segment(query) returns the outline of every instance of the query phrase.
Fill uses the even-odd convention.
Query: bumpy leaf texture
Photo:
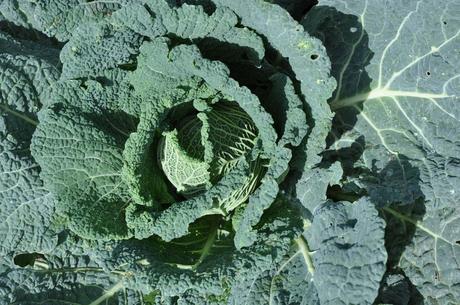
[[[388,235],[401,234],[399,226],[410,226],[404,234],[411,235],[405,244],[388,242],[391,251],[397,253],[396,264],[412,282],[425,299],[425,304],[457,304],[460,296],[459,284],[460,276],[458,233],[460,229],[458,205],[460,181],[459,118],[459,58],[460,36],[458,16],[459,4],[455,1],[446,1],[441,4],[431,1],[372,1],[354,2],[346,5],[339,1],[323,1],[304,18],[305,28],[323,41],[333,62],[333,73],[339,83],[330,104],[337,114],[330,148],[337,157],[352,143],[356,146],[346,153],[353,153],[354,163],[350,169],[352,183],[366,189],[374,203],[382,207],[392,224],[387,231]],[[417,199],[423,203],[413,204]]]
[[[32,131],[38,123],[36,114],[41,105],[40,100],[46,88],[58,79],[59,72],[52,62],[48,61],[46,57],[53,53],[57,55],[57,50],[51,49],[37,45],[33,50],[27,50],[27,45],[5,33],[0,33],[0,45],[6,52],[0,54],[0,77],[2,84],[0,95],[0,107],[1,111],[0,122],[0,210],[1,217],[0,228],[0,251],[1,255],[7,255],[14,251],[45,251],[51,249],[56,238],[49,230],[54,212],[54,200],[52,194],[44,187],[39,175],[39,166],[30,154],[30,144]]]
[[[199,304],[270,305],[422,304],[455,305],[460,299],[460,212],[458,207],[460,183],[459,93],[460,5],[455,1],[414,0],[318,1],[210,0],[25,1],[6,0],[0,1],[0,304],[171,305]]]

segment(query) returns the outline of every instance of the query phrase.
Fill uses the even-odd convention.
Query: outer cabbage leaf
[[[454,13],[459,10],[458,2],[452,1],[438,2],[434,1],[384,2],[378,1],[354,2],[346,5],[341,1],[323,1],[305,17],[304,26],[323,41],[333,62],[333,73],[338,80],[338,87],[329,105],[336,111],[337,128],[334,133],[336,140],[331,148],[340,147],[342,143],[353,142],[360,137],[364,140],[359,150],[361,156],[353,156],[357,162],[353,171],[370,179],[380,173],[380,185],[374,184],[372,199],[377,204],[385,206],[392,202],[407,205],[420,197],[424,202],[424,212],[417,215],[407,214],[396,207],[385,207],[386,211],[407,225],[415,225],[415,232],[412,240],[402,251],[399,265],[429,304],[455,304],[459,300],[460,267],[458,263],[459,247],[456,236],[460,229],[457,209],[459,182],[459,119],[458,96],[460,81],[458,70],[460,37],[458,19]],[[391,185],[397,186],[397,191],[389,192]]]
[[[272,265],[269,269],[257,274],[246,274],[245,279],[234,286],[229,304],[246,304],[250,305],[267,304],[276,304],[280,305],[297,304],[320,304],[319,302],[317,290],[313,282],[314,268],[311,254],[305,239],[301,236],[296,236],[295,243],[293,243],[283,259]],[[281,197],[281,201],[290,199]]]
[[[43,184],[39,177],[39,170],[38,166],[32,158],[27,153],[27,149],[11,136],[7,136],[0,130],[0,179],[0,213],[1,217],[0,230],[0,253],[7,254],[10,252],[25,251],[41,251],[49,249],[57,242],[57,236],[50,230],[52,217],[54,212],[54,201],[53,197],[43,186]]]
[[[72,36],[69,41],[63,48],[60,54],[60,58],[63,63],[62,79],[66,79],[102,76],[106,70],[117,67],[119,65],[130,63],[130,59],[137,51],[141,42],[141,36],[127,28],[120,29],[116,29],[106,19],[93,22],[88,22],[82,24],[72,32]]]
[[[7,304],[65,304],[78,304],[85,305],[90,304],[133,305],[143,302],[143,293],[128,289],[127,280],[130,275],[120,270],[107,270],[103,262],[94,259],[96,250],[98,259],[104,257],[104,261],[110,259],[110,252],[107,244],[87,242],[73,236],[63,234],[60,245],[47,252],[40,254],[30,254],[31,259],[29,265],[23,266],[13,266],[0,274],[0,304]]]
[[[200,44],[202,39],[211,40],[217,40],[221,44],[230,47],[232,51],[242,52],[241,50],[246,51],[250,60],[259,61],[263,58],[265,52],[262,40],[256,33],[245,27],[237,27],[238,21],[238,16],[230,10],[223,7],[217,7],[211,15],[207,14],[202,6],[185,4],[172,10],[164,0],[150,0],[146,2],[150,9],[156,12],[158,12],[154,21],[163,25],[166,33],[174,33],[180,37],[194,41],[196,43]],[[211,47],[219,47],[215,43]],[[207,49],[206,44],[202,45]],[[231,46],[238,46],[237,48]]]
[[[291,18],[287,12],[281,8],[260,0],[249,1],[237,0],[233,1],[215,0],[217,4],[231,8],[241,17],[243,24],[254,29],[260,34],[265,36],[273,47],[279,52],[280,56],[288,58],[296,78],[300,83],[302,93],[307,102],[314,125],[310,131],[305,148],[306,154],[305,169],[309,169],[320,161],[318,154],[325,148],[325,139],[330,129],[332,114],[326,101],[330,97],[330,93],[335,87],[335,80],[329,76],[330,63],[324,48],[318,40],[313,38],[303,31],[301,26]]]
[[[372,304],[377,296],[379,286],[386,269],[387,254],[384,243],[384,220],[378,217],[378,211],[366,197],[354,203],[340,203],[329,202],[319,207],[315,212],[311,229],[308,233],[308,245],[313,252],[314,280],[321,304]]]
[[[61,41],[66,41],[72,36],[73,32],[79,25],[102,18],[106,15],[119,8],[128,1],[123,0],[107,2],[90,2],[82,0],[65,0],[61,1],[49,0],[30,1],[6,0],[0,4],[0,18],[5,19],[25,28],[32,28],[40,31],[51,37],[55,37]]]
[[[242,290],[247,290],[244,304],[373,304],[378,292],[381,280],[385,272],[387,255],[384,244],[384,220],[378,218],[378,212],[368,199],[364,198],[355,203],[341,202],[327,202],[319,206],[316,211],[312,222],[302,236],[296,238],[290,252],[285,259],[247,286],[242,286]]]
[[[61,58],[64,64],[63,78],[76,78],[91,75],[95,76],[107,69],[132,63],[131,59],[139,51],[142,35],[153,38],[169,33],[173,33],[183,39],[189,39],[198,44],[203,49],[209,50],[220,55],[219,50],[223,50],[222,45],[232,49],[233,56],[237,53],[245,52],[253,61],[260,61],[265,53],[262,41],[255,33],[245,28],[240,28],[235,26],[238,22],[237,16],[228,9],[218,8],[210,17],[201,6],[191,6],[187,5],[177,8],[172,8],[165,0],[150,0],[144,5],[133,3],[115,11],[111,16],[95,22],[88,22],[84,23],[73,31],[69,43],[65,45],[61,54]],[[149,14],[153,11],[154,15]]]
[[[314,168],[310,171],[307,172],[302,175],[295,186],[291,191],[295,194],[295,198],[297,198],[303,207],[305,207],[309,212],[313,214],[316,208],[328,200],[326,195],[328,187],[332,185],[339,185],[343,174],[343,171],[340,164],[337,162],[326,168]]]
[[[47,50],[41,47],[27,50],[27,44],[14,40],[11,36],[0,34],[2,47],[0,55],[0,77],[2,84],[0,91],[0,237],[0,254],[5,255],[15,252],[26,251],[43,251],[51,248],[57,241],[57,235],[51,231],[54,208],[54,198],[44,187],[39,175],[39,166],[31,156],[29,150],[30,140],[37,123],[36,113],[41,105],[40,101],[46,88],[55,81],[58,75],[58,71],[54,65],[40,55],[48,53],[56,54],[55,50],[51,49]]]
[[[227,236],[218,234],[211,244],[207,238],[205,243],[212,246],[205,246],[206,252],[200,251],[199,262],[204,252],[207,256],[201,263],[193,265],[192,270],[187,270],[186,266],[182,266],[181,269],[171,268],[174,264],[160,264],[154,253],[146,248],[139,245],[130,248],[128,241],[124,247],[120,247],[118,253],[121,264],[131,261],[134,254],[145,263],[146,278],[149,282],[149,287],[157,287],[162,293],[163,297],[179,295],[183,295],[194,290],[193,296],[202,296],[211,304],[228,304],[230,297],[230,302],[236,304],[243,304],[247,297],[253,291],[241,288],[254,282],[266,272],[278,264],[289,249],[292,239],[297,235],[300,224],[299,218],[294,215],[295,210],[285,207],[283,212],[278,211],[283,204],[279,202],[266,212],[258,229],[257,240],[250,246],[239,250],[235,249],[232,241],[233,235]],[[176,245],[178,253],[190,247],[185,243],[181,246],[180,240],[173,240],[171,246]],[[184,252],[182,259],[190,255]],[[168,260],[172,259],[171,255],[167,254]]]
[[[1,301],[23,304],[46,302],[57,304],[72,302],[76,304],[135,304],[153,302],[157,304],[168,304],[174,300],[185,303],[203,299],[203,304],[228,304],[228,298],[233,296],[237,303],[245,299],[245,291],[240,291],[237,286],[244,281],[258,278],[268,269],[279,263],[289,249],[292,240],[299,232],[300,220],[292,209],[285,209],[280,213],[278,204],[266,213],[259,228],[258,240],[249,248],[238,251],[232,244],[233,237],[226,227],[209,219],[196,225],[196,235],[166,243],[157,238],[111,242],[89,241],[67,233],[61,235],[60,244],[47,253],[40,254],[32,260],[31,265],[21,268],[7,269],[11,266],[6,261],[0,279]]]
[[[1,101],[0,110],[5,114],[9,114],[3,116],[5,121],[4,126],[8,129],[8,133],[13,133],[18,140],[30,140],[34,127],[37,123],[36,117],[36,113],[39,109],[46,90],[59,77],[59,72],[54,61],[49,60],[52,55],[57,56],[57,50],[43,46],[36,45],[32,48],[30,43],[26,41],[17,40],[5,33],[0,32],[0,45],[2,49],[0,56],[0,62],[2,86],[0,94]]]
[[[82,236],[89,238],[126,238],[130,233],[124,223],[124,208],[129,199],[125,185],[120,178],[123,164],[122,149],[132,122],[129,116],[117,109],[118,105],[109,101],[114,96],[110,94],[110,89],[97,82],[86,82],[86,89],[80,87],[80,82],[76,81],[63,84],[58,82],[52,89],[49,108],[41,111],[39,117],[40,123],[34,135],[31,149],[36,159],[42,166],[41,176],[45,182],[46,187],[54,193],[59,200],[59,211],[68,217],[70,228]],[[121,124],[120,117],[124,117]],[[104,104],[107,108],[101,108]],[[65,105],[65,109],[60,108]]]
[[[454,197],[449,188],[460,183],[459,163],[444,164],[445,160],[441,158],[441,164],[432,162],[431,164],[435,170],[441,171],[443,175],[435,177],[422,175],[422,181],[430,186],[423,188],[425,194],[431,194],[432,197],[425,201],[425,208],[412,213],[393,207],[383,208],[389,217],[393,219],[393,225],[389,228],[397,237],[401,230],[395,230],[395,226],[407,226],[406,236],[413,236],[411,240],[402,245],[394,244],[393,253],[400,253],[400,259],[398,265],[423,296],[425,301],[429,304],[454,304],[458,298],[459,292],[457,287],[460,280],[458,273],[460,267],[458,263],[459,252],[458,235],[460,231],[459,208],[455,205],[458,199]]]

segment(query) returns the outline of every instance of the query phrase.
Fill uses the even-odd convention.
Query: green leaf
[[[328,186],[339,184],[343,174],[343,170],[337,161],[328,168],[313,168],[312,170],[304,172],[295,185],[292,191],[294,192],[295,196],[305,208],[309,210],[312,214],[318,206],[324,203],[328,200],[326,194]]]
[[[69,235],[62,235],[60,244],[49,252],[35,255],[29,266],[11,266],[0,274],[0,290],[2,294],[2,302],[20,304],[60,304],[91,305],[106,304],[121,305],[140,304],[144,294],[129,289],[127,284],[130,274],[119,270],[107,270],[105,262],[97,260],[103,257],[105,261],[109,259],[108,245],[101,243],[91,243]]]
[[[69,225],[74,231],[87,238],[125,238],[130,235],[124,223],[124,209],[129,199],[125,185],[121,179],[122,157],[122,146],[127,137],[116,128],[117,124],[112,124],[108,114],[105,121],[99,121],[73,109],[62,111],[54,111],[50,109],[45,109],[40,114],[40,123],[34,135],[31,149],[34,157],[41,165],[42,169],[41,176],[47,188],[55,194],[59,200],[59,210],[69,218]]]
[[[377,295],[381,280],[386,270],[387,255],[384,244],[384,220],[379,218],[378,213],[374,206],[366,197],[354,203],[330,202],[324,204],[316,210],[311,229],[308,233],[308,243],[313,254],[314,276],[313,280],[315,284],[321,304],[372,304]]]
[[[218,5],[226,6],[233,10],[241,18],[242,24],[255,30],[266,37],[271,45],[279,52],[282,57],[288,58],[291,67],[300,86],[303,97],[306,101],[314,125],[310,131],[305,148],[307,154],[304,166],[307,170],[320,161],[318,154],[325,148],[325,139],[330,129],[332,114],[326,102],[335,87],[335,81],[329,74],[330,63],[325,50],[319,40],[308,35],[297,22],[293,20],[287,12],[280,7],[260,0],[236,0],[232,1],[214,0]]]
[[[307,30],[323,40],[333,63],[333,73],[339,83],[330,104],[336,112],[337,127],[334,132],[335,146],[362,137],[364,144],[354,157],[357,162],[354,171],[373,179],[377,175],[381,185],[370,194],[377,203],[387,205],[392,202],[407,205],[418,198],[424,202],[424,212],[415,219],[399,212],[397,208],[387,206],[386,211],[400,219],[402,223],[415,225],[413,240],[403,251],[399,265],[427,301],[436,304],[455,304],[460,296],[458,272],[460,267],[457,261],[459,246],[454,236],[460,229],[455,206],[459,199],[459,154],[458,136],[460,129],[458,100],[459,76],[458,72],[460,33],[454,11],[458,10],[458,4],[454,1],[437,2],[432,0],[383,3],[379,1],[356,2],[349,5],[333,0],[324,0],[306,16],[303,23]],[[367,172],[362,168],[371,168],[374,174]]]
[[[50,230],[52,217],[54,213],[54,206],[55,202],[53,197],[43,186],[43,184],[39,177],[39,168],[28,152],[27,148],[24,148],[24,143],[18,143],[12,136],[6,136],[0,129],[0,216],[2,220],[0,223],[0,252],[3,255],[15,251],[45,251],[50,249],[57,241],[57,236]]]
[[[13,0],[4,0],[0,5],[0,18],[5,19],[25,28],[31,28],[39,30],[49,36],[55,37],[60,41],[66,41],[72,36],[73,32],[79,25],[102,18],[106,15],[119,8],[124,1],[109,2],[105,3],[95,2],[90,2],[79,0],[41,0],[33,2]]]
[[[32,157],[29,148],[31,136],[37,124],[36,113],[41,106],[41,99],[45,90],[56,80],[58,71],[54,65],[48,61],[45,48],[40,46],[29,50],[26,43],[18,41],[7,35],[0,34],[2,49],[0,53],[0,79],[2,84],[0,88],[0,235],[0,251],[1,255],[9,258],[10,253],[25,251],[23,252],[47,251],[57,243],[57,234],[53,232],[54,196],[44,187],[39,175],[40,167]],[[54,49],[49,49],[48,53],[55,53]]]
[[[155,40],[151,43],[145,43],[141,49],[142,68],[133,73],[132,82],[137,93],[144,99],[155,97],[162,102],[149,106],[148,101],[137,132],[132,134],[128,140],[124,154],[127,161],[124,170],[124,176],[138,205],[154,206],[159,204],[151,203],[151,181],[155,181],[156,171],[151,164],[151,146],[158,128],[165,128],[163,121],[171,108],[190,102],[197,97],[216,97],[216,90],[227,100],[236,102],[252,120],[258,131],[257,143],[253,150],[255,155],[261,148],[263,158],[269,158],[274,155],[274,149],[276,138],[275,130],[271,125],[273,121],[269,114],[261,106],[257,97],[244,87],[240,87],[236,81],[229,77],[229,70],[221,63],[204,59],[196,47],[180,45],[170,51],[167,44],[167,40],[161,38]],[[137,237],[145,237],[155,232],[167,240],[179,237],[187,232],[187,226],[199,217],[208,213],[227,213],[218,205],[234,195],[234,191],[243,189],[242,187],[248,184],[246,177],[250,172],[249,163],[239,161],[240,165],[223,177],[209,192],[184,202],[174,204],[172,207],[162,212],[163,216],[152,212],[139,210],[140,207],[131,207],[129,217],[132,227],[138,229]],[[200,78],[206,85],[184,91],[185,83],[200,84]],[[275,179],[282,175],[286,170],[288,162],[284,158],[284,170],[279,170],[275,165],[273,170],[278,174]],[[151,82],[146,83],[146,74],[158,80],[153,87]],[[276,197],[276,189],[270,189],[275,192],[267,203],[270,204]],[[259,220],[262,210],[268,208],[266,204],[263,209],[254,216]],[[144,182],[140,177],[153,177]],[[177,215],[181,215],[181,219],[172,220]],[[151,225],[142,225],[143,221]],[[155,58],[148,54],[156,54]],[[155,229],[155,224],[161,226]],[[169,229],[165,226],[175,226]],[[138,175],[143,172],[148,174]],[[250,224],[255,225],[254,220]]]
[[[115,27],[105,20],[95,22],[90,22],[84,23],[72,32],[72,36],[69,41],[63,48],[60,54],[60,58],[63,63],[61,79],[72,79],[90,76],[92,78],[103,75],[104,71],[130,62],[131,57],[136,54],[142,41],[141,37],[131,30],[127,28],[121,28]]]

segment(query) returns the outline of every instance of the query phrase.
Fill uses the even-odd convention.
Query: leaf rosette
[[[324,98],[334,89],[334,81],[329,77],[328,60],[319,41],[311,37],[279,7],[256,1],[258,16],[250,15],[250,5],[239,1],[229,3],[217,1],[208,6],[186,4],[174,6],[164,1],[148,1],[144,4],[132,4],[121,7],[106,18],[80,26],[64,47],[61,56],[63,67],[61,79],[49,92],[47,107],[40,114],[40,123],[34,136],[32,148],[35,157],[42,168],[42,176],[47,186],[59,198],[59,210],[69,218],[70,228],[83,238],[108,240],[134,238],[142,239],[155,235],[166,241],[186,236],[194,222],[207,215],[218,215],[226,222],[238,213],[238,221],[234,221],[235,243],[238,248],[251,245],[257,238],[254,229],[264,212],[277,199],[282,181],[295,169],[293,156],[298,155],[303,167],[313,166],[323,143],[330,117]],[[262,18],[271,18],[271,13],[277,16],[268,32]]]
[[[310,37],[281,7],[261,1],[217,1],[178,5],[161,0],[123,4],[101,18],[91,19],[76,27],[60,53],[62,72],[60,80],[51,85],[44,98],[44,106],[38,115],[39,123],[34,133],[31,146],[32,154],[41,168],[40,176],[46,187],[56,197],[58,214],[63,216],[71,234],[111,251],[111,262],[103,261],[106,269],[138,274],[134,279],[124,278],[124,286],[148,294],[155,288],[163,297],[181,295],[184,299],[198,295],[228,298],[231,290],[242,290],[283,258],[290,248],[291,242],[301,231],[302,223],[286,194],[286,181],[293,181],[319,163],[332,115],[326,102],[336,84],[330,76],[330,64],[320,40]]]

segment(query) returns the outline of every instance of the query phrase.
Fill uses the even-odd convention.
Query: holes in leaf
[[[315,60],[319,58],[319,55],[315,54],[313,54],[310,56],[311,60]]]
[[[457,240],[455,243],[458,245],[460,245],[460,240]]]
[[[347,243],[339,244],[341,243],[336,243],[337,248],[345,250],[352,248],[355,244],[353,243]]]
[[[24,254],[19,254],[14,257],[14,264],[21,267],[32,266],[36,260],[36,259],[41,258],[44,256],[38,253],[22,253]]]
[[[442,24],[447,25],[447,22],[445,21],[442,22],[444,23]]]
[[[429,72],[428,70],[426,73],[427,76],[430,76],[431,74],[430,70]]]
[[[292,134],[296,137],[298,137],[300,133],[300,131],[298,127],[294,127],[292,131]]]
[[[348,226],[352,228],[354,228],[357,223],[357,220],[355,219],[351,219],[347,221],[346,224]]]
[[[132,62],[126,63],[124,63],[117,66],[122,70],[129,71],[135,71],[137,68],[137,62],[133,61]]]

